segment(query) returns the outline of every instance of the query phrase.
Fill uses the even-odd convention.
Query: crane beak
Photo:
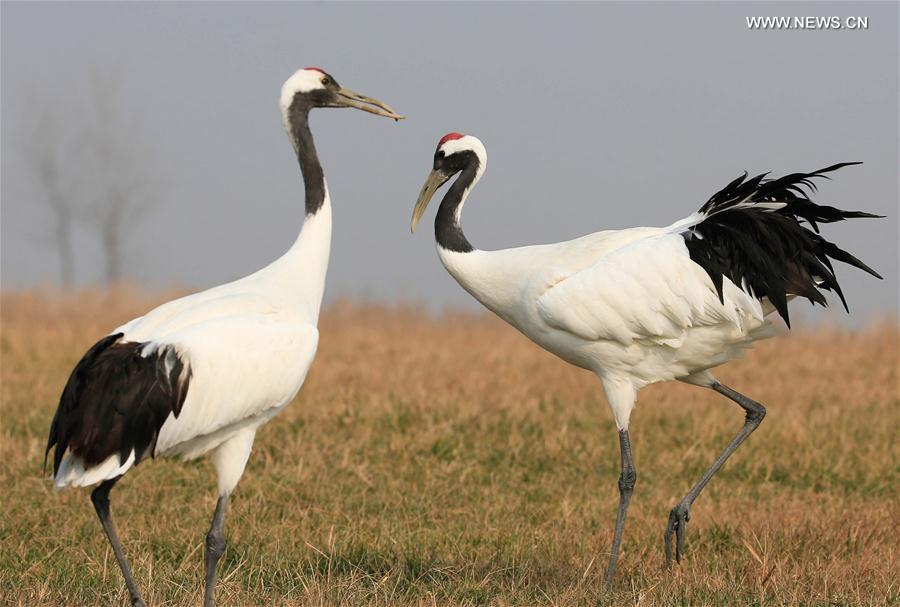
[[[358,109],[381,116],[391,118],[397,121],[405,117],[398,114],[386,104],[376,99],[361,94],[346,88],[340,88],[337,92],[337,105],[340,107],[350,107]]]
[[[411,232],[414,233],[418,224],[435,192],[450,178],[450,175],[440,170],[434,170],[429,175],[421,191],[413,211],[411,222]]]

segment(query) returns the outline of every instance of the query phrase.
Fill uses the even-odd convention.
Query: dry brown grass
[[[768,405],[765,423],[712,482],[692,509],[687,561],[672,573],[663,569],[662,534],[668,512],[742,423],[740,410],[709,391],[673,383],[645,389],[631,423],[638,477],[615,586],[604,592],[600,582],[617,501],[618,443],[597,379],[544,353],[499,321],[484,315],[450,315],[435,320],[418,310],[336,306],[322,318],[319,356],[297,401],[260,432],[248,470],[235,495],[226,528],[229,546],[221,565],[221,605],[764,605],[898,605],[898,550],[900,535],[898,448],[898,327],[889,321],[855,334],[836,329],[797,332],[759,345],[747,358],[720,369],[719,378]],[[120,575],[84,490],[54,491],[40,472],[47,430],[60,391],[73,364],[99,335],[154,303],[136,294],[82,294],[77,296],[7,295],[2,298],[2,427],[0,434],[3,515],[0,519],[0,603],[19,605],[125,605]],[[209,463],[158,460],[137,467],[113,491],[113,507],[136,577],[150,606],[200,604],[202,542],[215,502],[215,483]]]

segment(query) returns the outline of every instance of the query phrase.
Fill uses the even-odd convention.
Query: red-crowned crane
[[[54,478],[56,487],[95,485],[91,499],[120,566],[133,606],[144,606],[115,530],[109,507],[109,490],[129,469],[150,455],[179,456],[190,459],[209,453],[218,478],[218,501],[206,539],[205,607],[213,607],[217,564],[226,547],[223,529],[227,500],[243,473],[257,430],[295,397],[315,356],[318,339],[317,325],[329,258],[332,224],[331,202],[308,122],[310,109],[322,107],[351,107],[397,120],[403,118],[383,103],[342,87],[319,67],[298,70],[282,86],[280,105],[283,122],[297,155],[305,187],[305,219],[296,241],[286,253],[268,266],[244,278],[164,304],[119,327],[93,345],[75,367],[64,389],[49,434],[47,453],[54,447]]]
[[[746,412],[745,424],[697,483],[671,511],[664,536],[666,561],[671,564],[673,534],[676,561],[682,559],[685,530],[691,504],[724,462],[757,427],[765,415],[765,407],[717,381],[709,370],[734,358],[754,341],[772,335],[766,316],[775,311],[789,324],[787,301],[797,295],[826,306],[822,290],[835,291],[847,308],[829,258],[841,261],[881,278],[874,270],[818,234],[818,224],[875,215],[815,204],[808,196],[814,189],[813,180],[851,163],[838,164],[810,173],[794,173],[774,180],[762,175],[748,179],[745,173],[710,198],[699,211],[665,228],[643,227],[595,233],[567,242],[491,251],[475,249],[464,235],[459,219],[467,196],[486,170],[486,148],[477,138],[451,132],[439,140],[432,169],[415,205],[411,225],[413,232],[437,189],[458,173],[442,200],[435,219],[435,235],[439,259],[459,284],[481,303],[542,347],[568,362],[595,373],[601,381],[618,430],[621,457],[620,498],[605,581],[609,583],[614,575],[627,509],[636,479],[627,426],[639,389],[656,382],[678,380],[714,390],[738,404]]]

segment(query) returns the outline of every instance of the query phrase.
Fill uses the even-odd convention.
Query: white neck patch
[[[479,181],[485,171],[487,162],[487,156],[486,149],[482,142],[477,138],[468,134],[458,139],[447,140],[439,149],[447,156],[456,153],[467,151],[474,152],[480,162],[474,178],[472,182],[463,194],[461,202],[455,209],[455,218],[458,224],[460,221],[461,213],[469,193]]]
[[[486,149],[482,142],[477,138],[468,134],[458,139],[447,140],[439,149],[444,152],[446,156],[465,151],[471,151],[475,153],[479,160],[479,166],[477,170],[476,175],[470,187],[474,187],[486,169],[487,159]]]
[[[322,83],[322,79],[326,77],[321,71],[313,69],[300,69],[294,73],[291,77],[286,80],[282,87],[280,98],[280,108],[284,125],[286,129],[290,133],[288,112],[294,98],[297,93],[307,93],[316,89],[324,89],[325,87]]]

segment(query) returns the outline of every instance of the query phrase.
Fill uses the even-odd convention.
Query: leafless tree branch
[[[57,97],[48,93],[30,100],[31,120],[22,139],[21,153],[44,202],[53,215],[55,240],[60,262],[60,278],[63,288],[73,284],[75,252],[72,241],[73,222],[80,221],[95,231],[104,250],[106,283],[112,284],[122,280],[128,237],[134,227],[159,201],[164,185],[157,159],[142,130],[139,116],[123,103],[118,82],[108,75],[95,75],[87,80],[86,103],[79,108],[72,95],[64,108],[56,109]]]

